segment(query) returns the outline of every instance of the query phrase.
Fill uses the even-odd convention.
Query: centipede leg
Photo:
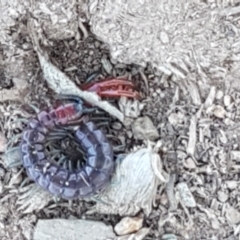
[[[63,162],[67,160],[65,156],[64,156],[60,158],[57,162],[59,165],[63,163]]]

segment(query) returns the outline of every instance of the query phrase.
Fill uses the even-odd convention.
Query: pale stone
[[[156,128],[153,124],[150,118],[146,116],[142,117],[140,117],[133,123],[132,128],[133,133],[135,138],[141,140],[156,140],[159,136],[159,134]]]
[[[224,118],[226,113],[225,109],[221,106],[220,105],[216,105],[213,111],[213,114],[218,118]]]
[[[124,217],[126,218],[122,218],[120,222],[116,225],[114,229],[117,234],[120,235],[124,235],[129,234],[135,232],[137,232],[142,226],[143,222],[143,218],[141,217]]]
[[[231,96],[227,95],[225,95],[224,98],[224,104],[226,107],[230,106],[231,102]]]
[[[236,209],[232,207],[228,207],[230,208],[226,210],[226,217],[230,223],[234,224],[238,224],[240,221],[240,212]]]

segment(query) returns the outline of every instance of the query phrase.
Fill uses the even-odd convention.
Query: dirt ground
[[[56,66],[78,85],[83,84],[90,75],[98,71],[100,79],[123,76],[132,81],[141,95],[142,107],[136,117],[149,116],[160,137],[154,141],[161,140],[162,144],[161,149],[158,153],[162,160],[163,170],[170,175],[168,184],[159,186],[155,194],[155,203],[150,214],[144,217],[143,227],[149,228],[148,234],[140,239],[218,239],[231,240],[240,238],[240,224],[239,190],[238,186],[240,179],[239,173],[240,151],[239,139],[240,99],[239,91],[224,79],[216,80],[216,72],[210,81],[191,81],[194,70],[191,74],[191,80],[183,79],[174,73],[168,74],[158,71],[149,62],[146,67],[135,63],[129,64],[112,59],[109,45],[99,40],[91,31],[88,22],[84,21],[75,26],[74,20],[62,40],[57,34],[50,36],[51,28],[48,33],[44,24],[39,27],[39,32],[44,32],[47,42],[42,42],[44,49],[48,54],[52,63]],[[12,12],[13,17],[11,25],[0,38],[0,150],[1,154],[0,163],[0,238],[4,240],[33,239],[34,229],[39,219],[85,219],[101,221],[109,225],[115,226],[122,217],[118,215],[94,213],[90,215],[86,213],[95,203],[78,200],[70,202],[63,200],[56,201],[49,195],[40,191],[32,192],[34,185],[27,177],[25,170],[20,166],[14,165],[20,156],[14,151],[8,151],[14,147],[18,146],[20,140],[14,137],[21,134],[26,122],[20,120],[28,119],[35,114],[30,105],[42,109],[53,104],[56,94],[49,86],[46,80],[28,30],[26,13],[21,14]],[[96,114],[91,114],[90,118],[97,123],[102,122],[101,128],[109,137],[115,149],[116,155],[130,152],[136,146],[141,147],[144,142],[136,138],[132,128],[126,126],[110,114],[99,110]],[[237,61],[230,66],[238,71],[240,65]],[[118,100],[112,100],[111,103],[118,108]],[[187,191],[180,187],[182,183],[186,183]],[[239,22],[235,30],[239,33]],[[76,28],[80,36],[74,35]],[[225,63],[227,73],[229,65]],[[236,82],[240,78],[236,73]]]

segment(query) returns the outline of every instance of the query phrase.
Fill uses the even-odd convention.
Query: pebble
[[[216,94],[215,98],[219,100],[223,97],[224,94],[223,93],[221,90],[218,90],[216,93]]]
[[[143,222],[143,218],[141,217],[124,217],[126,218],[122,218],[120,222],[115,226],[114,230],[119,236],[128,234],[136,232],[142,227]]]
[[[237,160],[239,163],[240,159],[240,151],[234,151],[234,150],[230,152],[230,156],[232,160]]]
[[[148,116],[143,116],[145,117],[140,117],[132,124],[132,128],[133,134],[136,139],[143,140],[156,140],[158,137],[159,139],[159,134],[156,128],[153,124],[151,120]]]
[[[227,201],[228,199],[228,194],[227,193],[222,191],[218,191],[217,194],[218,200],[223,203]]]
[[[227,95],[225,95],[224,98],[224,104],[226,107],[230,106],[231,102],[231,96]]]
[[[195,169],[196,168],[196,164],[195,163],[191,157],[188,157],[184,162],[184,166],[189,169]]]
[[[230,206],[227,210],[226,208],[226,217],[229,222],[233,224],[238,224],[240,221],[240,212],[236,209]]]
[[[213,111],[213,114],[218,118],[222,118],[223,119],[224,118],[226,113],[225,109],[221,106],[220,105],[216,105]]]

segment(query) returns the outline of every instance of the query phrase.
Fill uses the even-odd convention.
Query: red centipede
[[[95,194],[104,188],[110,180],[112,174],[114,169],[114,164],[113,149],[105,135],[92,121],[81,121],[74,133],[75,139],[86,153],[87,157],[86,163],[79,169],[71,170],[63,168],[58,164],[52,161],[46,156],[44,144],[47,136],[54,128],[64,126],[80,118],[83,114],[88,112],[88,110],[84,108],[81,100],[76,101],[64,104],[57,108],[39,112],[35,118],[30,119],[26,127],[23,132],[22,140],[20,144],[23,165],[26,170],[28,177],[34,181],[40,186],[52,194],[67,199],[71,199],[88,197]]]

